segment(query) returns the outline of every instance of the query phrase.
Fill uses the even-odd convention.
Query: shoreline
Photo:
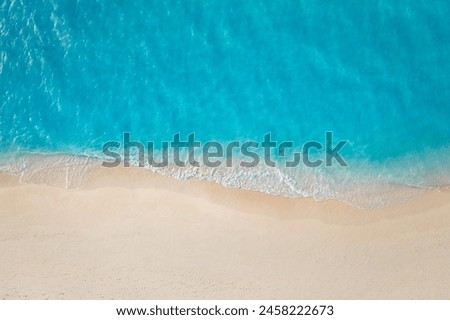
[[[292,176],[287,172],[283,172],[277,167],[234,168],[182,167],[171,165],[162,168],[152,167],[142,167],[134,165],[127,167],[122,164],[113,168],[108,168],[101,165],[103,159],[97,156],[81,155],[57,152],[52,153],[32,152],[25,152],[17,154],[4,154],[4,161],[0,163],[0,175],[15,175],[21,184],[42,184],[77,190],[85,188],[85,181],[92,171],[107,169],[121,170],[131,168],[141,171],[145,175],[147,170],[153,174],[173,178],[179,181],[192,180],[216,184],[224,188],[258,192],[266,195],[291,199],[312,199],[319,202],[334,201],[342,202],[361,209],[371,209],[395,206],[412,200],[430,191],[450,192],[450,186],[446,183],[428,186],[423,186],[386,180],[379,180],[372,176],[373,181],[367,182],[367,178],[356,176],[352,179],[348,175],[353,176],[350,170],[346,176],[328,176],[324,173],[304,172],[294,172]],[[292,179],[302,181],[299,185],[293,184]],[[437,176],[436,171],[432,176]],[[449,180],[445,178],[441,182]],[[341,179],[339,183],[335,181]]]
[[[386,208],[360,209],[339,201],[331,200],[320,202],[310,198],[285,198],[247,190],[226,188],[211,182],[194,180],[181,181],[135,168],[96,168],[86,178],[81,189],[71,190],[46,185],[20,184],[15,177],[0,174],[0,249],[3,261],[0,265],[0,298],[7,299],[400,299],[450,299],[448,279],[450,234],[450,193],[427,190],[424,195],[409,202]]]

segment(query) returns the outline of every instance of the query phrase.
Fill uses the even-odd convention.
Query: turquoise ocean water
[[[236,168],[228,170],[166,168],[157,171],[180,178],[196,178],[212,180],[225,185],[296,197],[337,198],[365,207],[384,205],[406,200],[428,188],[439,188],[450,183],[450,2],[390,0],[368,1],[192,1],[24,1],[3,1],[0,5],[0,136],[1,170],[24,175],[44,170],[48,173],[64,171],[75,159],[35,160],[30,154],[61,154],[101,156],[102,145],[109,140],[121,140],[123,132],[131,132],[133,139],[144,142],[169,140],[178,131],[185,137],[193,131],[200,141],[260,140],[269,131],[276,140],[292,140],[299,144],[312,140],[323,141],[326,131],[333,131],[335,139],[349,140],[343,151],[348,167],[284,169],[261,166],[248,170]],[[71,178],[78,181],[86,170],[71,172]]]

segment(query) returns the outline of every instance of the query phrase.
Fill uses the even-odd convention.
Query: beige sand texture
[[[199,181],[181,181],[153,174],[145,169],[129,168],[112,169],[100,168],[91,173],[80,190],[71,190],[47,185],[19,184],[16,177],[1,175],[0,183],[0,297],[4,299],[439,299],[450,299],[450,193],[430,191],[423,196],[405,204],[383,209],[362,210],[337,201],[317,202],[312,199],[288,199],[245,190],[229,189],[211,183]]]

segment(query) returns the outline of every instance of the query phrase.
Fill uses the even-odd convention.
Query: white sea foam
[[[296,198],[311,197],[319,201],[334,199],[347,202],[355,206],[363,208],[383,207],[405,202],[422,194],[426,189],[440,189],[450,185],[450,175],[446,167],[432,161],[436,155],[436,151],[428,160],[429,168],[419,165],[413,156],[408,156],[382,163],[371,163],[361,160],[351,162],[352,166],[347,167],[313,168],[302,167],[290,168],[271,167],[261,164],[252,168],[243,168],[238,166],[237,162],[230,168],[222,166],[216,168],[187,166],[182,168],[171,164],[163,168],[147,167],[141,170],[149,169],[153,172],[181,180],[192,179],[211,181],[232,188],[238,188],[252,190],[267,193],[273,195]],[[83,180],[92,170],[101,165],[102,160],[96,157],[61,154],[46,155],[25,153],[25,154],[5,156],[0,160],[0,171],[18,176],[21,183],[46,184],[71,189],[77,188],[83,185]],[[138,166],[137,161],[131,161],[133,165]]]

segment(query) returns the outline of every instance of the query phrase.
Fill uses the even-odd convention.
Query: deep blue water
[[[346,172],[339,170],[339,178],[351,176],[364,185],[370,184],[371,180],[425,187],[433,187],[449,183],[450,163],[450,1],[249,1],[79,1],[4,1],[0,6],[0,151],[7,154],[31,151],[99,155],[105,141],[121,139],[123,132],[131,132],[135,140],[169,140],[177,131],[185,136],[193,131],[199,140],[213,139],[223,141],[253,139],[259,140],[269,131],[276,140],[293,140],[300,144],[309,140],[323,141],[325,131],[333,131],[336,138],[350,141],[343,151],[349,164]],[[318,198],[338,197],[342,194],[335,176],[330,181],[325,178],[307,182],[328,185],[314,187],[314,191],[298,194],[316,196],[326,188],[326,193]],[[299,175],[288,173],[294,184],[301,184]],[[284,194],[274,186],[270,192]]]

